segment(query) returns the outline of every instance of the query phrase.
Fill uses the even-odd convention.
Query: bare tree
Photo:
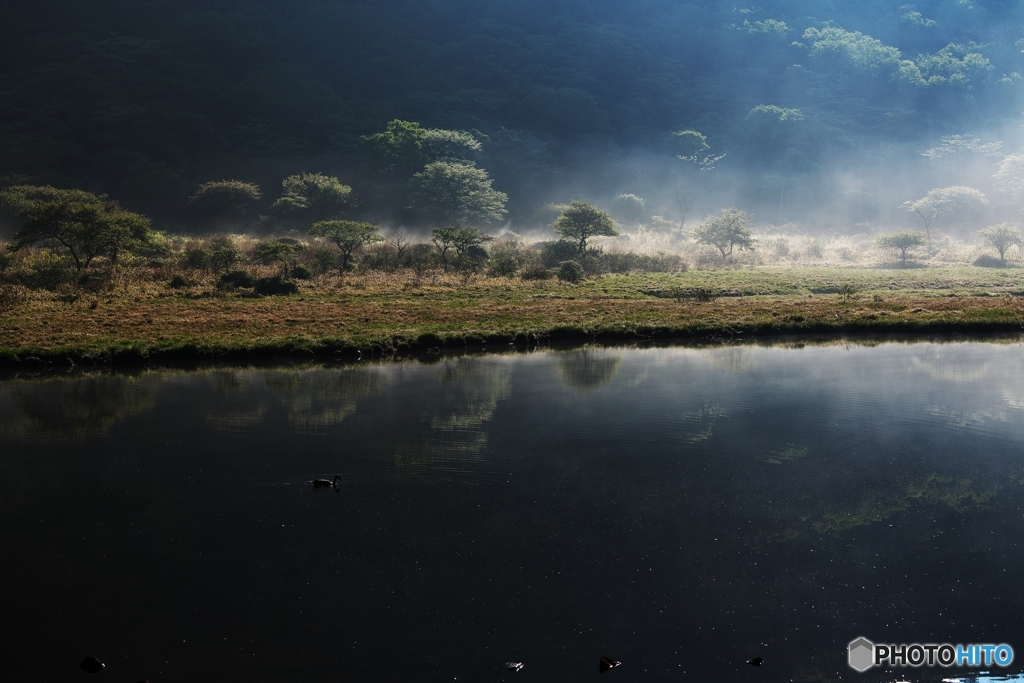
[[[674,196],[674,202],[679,213],[680,217],[679,227],[681,231],[684,227],[687,216],[694,206],[697,196],[696,192],[689,188],[680,188],[675,191]]]
[[[400,263],[402,258],[410,246],[409,240],[401,230],[397,230],[389,241],[389,242],[395,249],[395,254],[396,262]]]

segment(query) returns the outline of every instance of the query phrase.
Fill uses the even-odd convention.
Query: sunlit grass
[[[761,267],[709,271],[599,276],[577,284],[414,271],[349,275],[328,274],[300,283],[300,295],[288,297],[260,297],[217,289],[215,275],[199,271],[187,273],[193,286],[171,290],[161,269],[137,267],[117,269],[107,292],[25,290],[17,303],[0,312],[0,358],[9,362],[35,358],[54,362],[171,357],[216,357],[222,355],[357,352],[387,355],[414,349],[487,344],[492,347],[566,339],[588,340],[702,338],[707,336],[879,332],[990,332],[1023,329],[1024,268],[986,269],[967,266],[898,269]],[[687,293],[705,289],[711,301],[698,301]],[[275,272],[271,266],[260,266],[257,274]]]

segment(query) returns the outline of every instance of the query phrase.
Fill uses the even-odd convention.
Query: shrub
[[[512,277],[522,267],[526,259],[524,250],[520,241],[515,239],[497,241],[490,253],[490,257],[488,265],[488,274],[493,277]]]
[[[223,239],[214,244],[209,251],[207,260],[209,265],[216,272],[227,272],[242,259],[242,252],[238,249],[226,239]]]
[[[456,270],[463,273],[474,273],[479,272],[488,261],[489,257],[488,253],[482,246],[472,245],[454,259],[453,264]]]
[[[167,286],[172,289],[180,289],[192,286],[192,284],[188,278],[181,274],[177,274],[172,277]]]
[[[33,254],[23,261],[23,269],[17,278],[21,284],[32,289],[39,289],[56,290],[59,286],[72,282],[76,274],[71,258],[54,254],[46,250],[42,250]]]
[[[432,244],[415,244],[407,251],[408,261],[408,266],[419,272],[439,267],[440,265],[440,259],[435,248]]]
[[[310,280],[313,276],[312,270],[303,265],[297,265],[292,269],[291,276],[293,279],[300,280]]]
[[[251,274],[246,271],[240,270],[235,270],[224,274],[218,279],[217,286],[223,288],[253,287],[256,283],[255,279]]]
[[[0,283],[0,312],[11,310],[24,301],[25,297],[25,292],[23,287],[17,285]]]
[[[339,267],[339,261],[338,254],[335,250],[324,247],[317,247],[312,254],[313,268],[317,273],[322,274],[329,272]]]
[[[718,295],[715,291],[708,288],[699,287],[687,288],[677,287],[672,290],[672,294],[679,302],[688,299],[693,299],[697,301],[706,303],[715,301]]]
[[[981,255],[974,261],[972,265],[977,267],[996,268],[1000,268],[1005,266],[1005,262],[999,259],[989,255]]]
[[[92,292],[97,292],[106,289],[110,283],[109,273],[97,272],[89,272],[79,276],[77,283],[79,287],[85,291]]]
[[[298,293],[299,289],[295,283],[285,279],[280,274],[275,276],[256,280],[254,287],[256,293],[264,296],[275,295],[289,295]]]
[[[211,263],[210,256],[210,252],[202,246],[196,245],[186,247],[181,260],[181,265],[186,268],[200,270],[204,270],[210,267]]]
[[[555,275],[551,270],[544,267],[543,263],[538,261],[527,264],[520,273],[520,277],[524,280],[544,280],[551,279]]]
[[[559,267],[557,275],[559,279],[566,282],[577,283],[581,281],[585,278],[585,273],[581,265],[574,261],[565,261]]]
[[[547,268],[554,268],[559,266],[563,262],[572,260],[577,257],[579,252],[576,244],[565,240],[542,242],[534,247],[539,247],[543,264]]]

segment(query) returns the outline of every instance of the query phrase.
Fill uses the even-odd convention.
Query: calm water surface
[[[1024,347],[1019,345],[923,344],[873,347],[585,350],[348,368],[224,369],[10,379],[0,383],[0,532],[8,676],[54,681],[88,677],[76,668],[87,653],[107,660],[106,681],[205,681],[568,681],[596,679],[601,654],[624,662],[602,681],[934,681],[980,673],[937,669],[854,672],[846,666],[846,643],[861,635],[877,642],[1011,643],[1019,661],[988,676],[1018,674],[1024,661]],[[340,491],[315,490],[303,482],[337,473],[345,479]],[[511,659],[526,664],[516,675],[502,669]],[[756,655],[766,660],[760,669],[743,664]]]

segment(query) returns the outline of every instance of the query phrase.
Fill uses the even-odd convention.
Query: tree
[[[623,193],[616,196],[614,205],[615,211],[619,217],[624,222],[632,225],[636,225],[644,221],[646,212],[645,201],[643,198],[631,193]]]
[[[931,251],[930,226],[931,222],[941,213],[940,205],[932,199],[927,196],[918,200],[905,202],[901,207],[913,213],[922,221],[926,236],[929,249]]]
[[[746,226],[753,220],[754,216],[736,208],[721,209],[721,215],[707,217],[704,224],[694,230],[693,236],[698,243],[714,246],[720,251],[723,259],[732,254],[734,247],[738,247],[742,249],[753,249],[755,245],[755,239],[752,232]]]
[[[384,237],[380,233],[380,228],[370,223],[358,222],[348,220],[321,221],[313,225],[309,232],[310,235],[322,237],[334,243],[340,251],[342,256],[341,271],[346,271],[352,254],[359,249],[374,243],[384,241]]]
[[[119,253],[137,251],[151,244],[153,237],[149,219],[144,216],[122,209],[116,201],[109,200],[106,195],[96,195],[80,190],[66,190],[45,186],[19,185],[0,190],[0,204],[11,208],[25,223],[13,236],[13,243],[8,247],[12,252],[39,243],[59,246],[71,256],[78,271],[86,269],[97,256],[104,256],[115,262]]]
[[[262,195],[258,185],[236,180],[223,180],[203,183],[188,200],[188,211],[195,219],[213,222],[235,219],[241,219],[252,206],[261,199]]]
[[[351,187],[343,184],[336,178],[317,173],[303,173],[285,178],[282,182],[283,194],[271,207],[271,212],[279,216],[314,222],[339,218],[355,203],[355,198]]]
[[[943,188],[935,188],[931,190],[921,199],[911,202],[906,202],[900,207],[910,211],[918,216],[924,225],[927,241],[930,247],[930,225],[933,219],[939,217],[947,217],[962,223],[982,206],[988,203],[987,197],[977,189],[966,186],[950,186]]]
[[[227,237],[221,237],[214,240],[211,246],[208,257],[209,264],[213,267],[214,271],[228,273],[236,263],[242,259],[242,252],[233,245]]]
[[[707,142],[706,136],[695,130],[685,130],[672,133],[671,139],[677,158],[693,165],[702,171],[709,171],[714,169],[716,163],[723,158],[725,154],[716,156],[710,153],[710,147]]]
[[[1005,253],[1010,247],[1015,245],[1020,246],[1022,243],[1022,237],[1019,229],[1013,224],[1004,222],[993,226],[988,227],[978,232],[978,236],[987,244],[993,247],[998,251],[1001,263],[1005,265]]]
[[[505,206],[508,199],[506,194],[492,188],[492,181],[484,169],[476,168],[473,163],[436,161],[427,164],[423,170],[415,174],[410,183],[409,208],[416,210],[428,221],[459,224],[476,223],[488,224],[502,220],[507,213]]]
[[[1010,192],[1018,197],[1024,195],[1024,154],[1019,153],[1009,155],[1003,158],[996,173],[993,177],[996,181],[997,187],[1001,190]]]
[[[385,174],[408,175],[429,161],[424,151],[423,144],[429,132],[422,128],[419,123],[395,119],[388,123],[385,131],[369,136],[360,137],[360,141],[371,157],[370,166],[379,173]]]
[[[472,253],[474,249],[482,249],[483,244],[494,239],[492,236],[481,233],[478,229],[454,226],[434,229],[431,235],[431,239],[438,251],[441,258],[445,272],[448,272],[449,264],[449,252],[454,249],[457,259],[462,258]]]
[[[585,256],[586,244],[589,239],[596,236],[618,236],[614,221],[607,213],[582,200],[573,200],[560,214],[554,222],[553,227],[555,232],[565,239],[576,244],[577,252],[581,257]]]
[[[464,161],[473,159],[482,151],[482,145],[472,134],[462,131],[438,129],[428,129],[422,140],[422,151],[430,161]]]
[[[777,159],[789,145],[790,138],[796,131],[800,123],[804,121],[803,113],[799,109],[785,108],[769,104],[761,104],[751,109],[748,113],[745,120],[746,132],[752,150],[758,151],[762,154],[769,155]]]
[[[687,216],[695,204],[697,196],[696,192],[688,188],[677,188],[674,194],[674,202],[679,213],[680,217],[679,230],[683,229]]]
[[[284,271],[284,276],[288,277],[291,269],[295,264],[299,253],[305,250],[306,246],[294,240],[283,241],[279,240],[271,242],[259,242],[254,249],[254,255],[262,262],[266,264],[277,262],[281,263]]]
[[[902,230],[883,236],[876,242],[880,248],[892,248],[900,251],[902,264],[906,265],[907,254],[908,250],[926,244],[925,235],[920,232],[905,230]]]

